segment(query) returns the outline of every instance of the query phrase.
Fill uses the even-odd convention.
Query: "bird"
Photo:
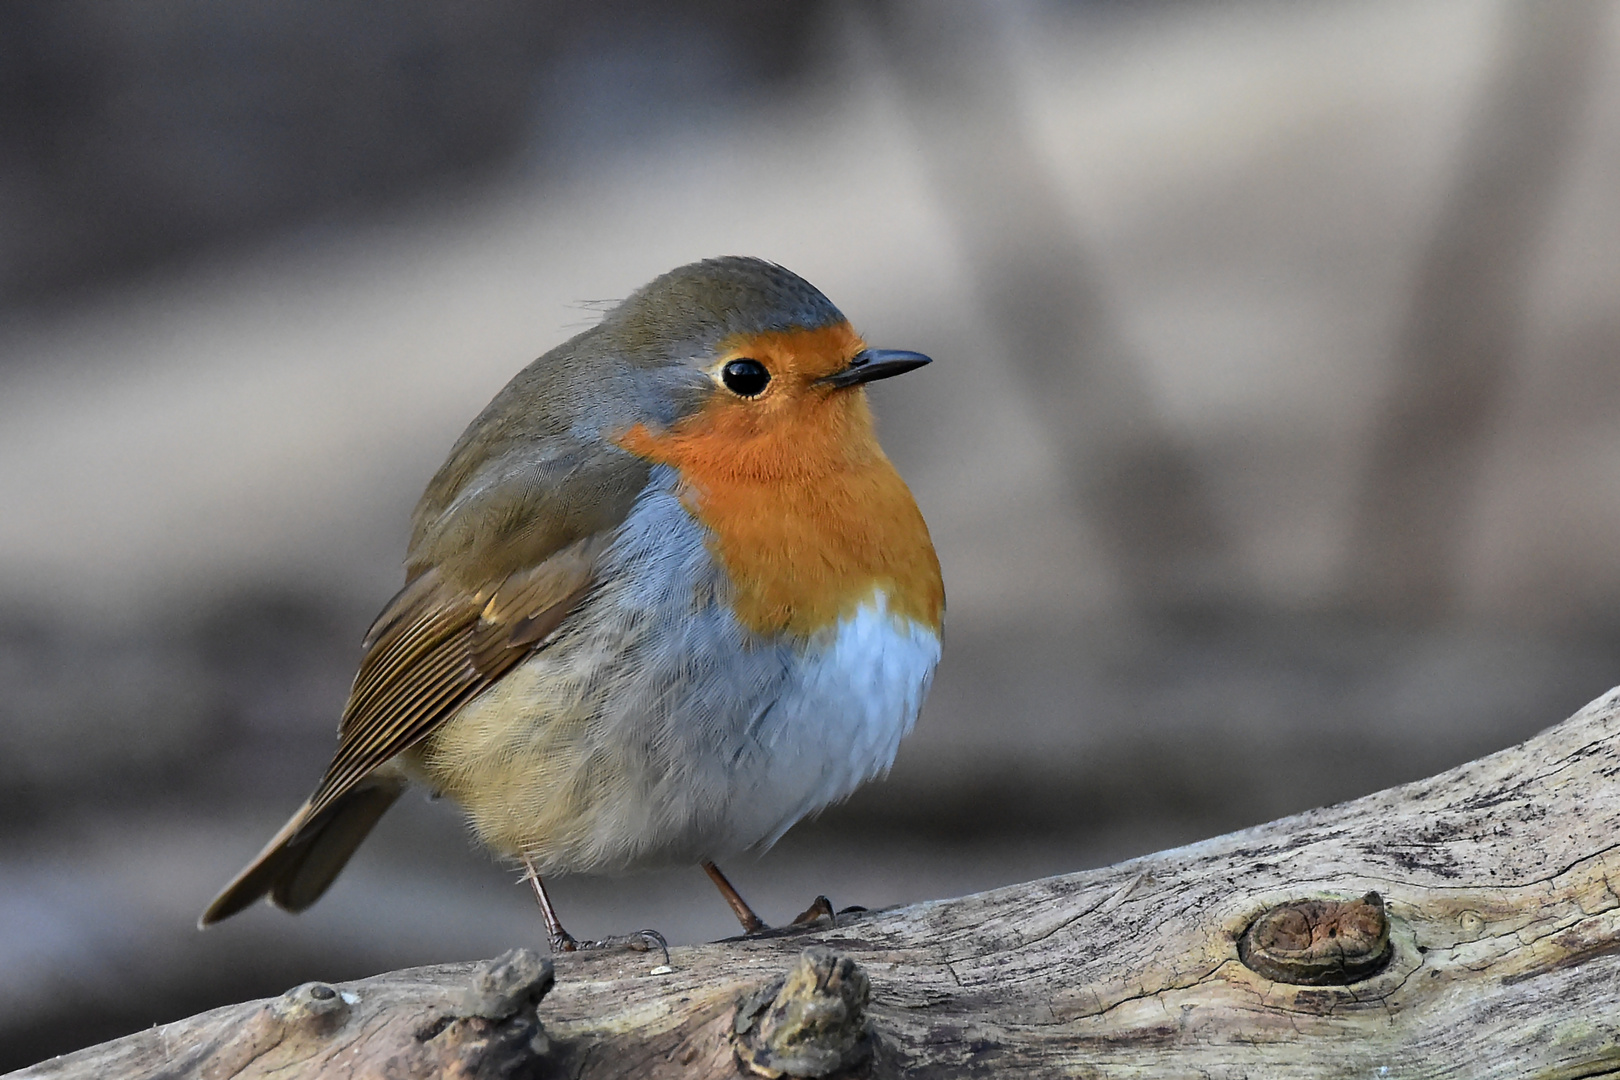
[[[685,864],[704,868],[748,935],[768,929],[715,862],[772,844],[792,826],[888,771],[922,708],[941,654],[945,596],[939,561],[915,498],[879,444],[865,385],[930,364],[923,353],[871,348],[820,290],[775,262],[729,255],[678,266],[635,291],[588,328],[525,366],[469,425],[427,486],[412,515],[403,586],[369,628],[330,764],[309,798],[200,916],[205,928],[265,898],[290,913],[308,909],[327,889],[383,814],[412,783],[460,804],[478,838],[497,856],[521,867],[536,896],[553,952],[628,943],[656,932],[583,942],[566,932],[543,882],[556,876]],[[795,923],[833,913],[824,896]]]

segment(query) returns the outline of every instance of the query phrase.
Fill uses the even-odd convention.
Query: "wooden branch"
[[[1425,1078],[1620,1077],[1620,903],[1610,877],[1620,873],[1620,691],[1524,744],[1427,780],[1129,863],[956,899],[846,917],[837,928],[672,950],[671,957],[623,952],[565,956],[552,965],[521,949],[489,965],[451,965],[398,972],[339,986],[303,985],[278,999],[231,1006],[49,1061],[15,1075],[36,1080],[115,1076],[133,1078],[510,1076],[695,1077],[750,1075]],[[1323,767],[1356,750],[1355,731],[1323,732]]]

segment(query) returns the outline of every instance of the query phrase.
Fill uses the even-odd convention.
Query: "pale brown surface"
[[[539,1049],[567,1076],[732,1076],[737,1003],[786,975],[806,945],[822,945],[856,962],[870,980],[870,1075],[1047,1075],[1193,1077],[1591,1077],[1620,1075],[1620,904],[1609,879],[1620,867],[1620,693],[1613,691],[1568,721],[1516,747],[1420,782],[1143,859],[951,900],[856,916],[835,930],[674,949],[670,971],[659,972],[657,954],[612,953],[565,956],[557,964],[557,985],[538,1006],[544,1039],[517,1020],[467,1020],[476,964],[414,969],[349,984],[330,1018],[285,1020],[310,993],[233,1006],[43,1063],[17,1077],[411,1075],[418,1066],[473,1072]],[[1387,904],[1391,959],[1376,975],[1343,985],[1294,985],[1268,980],[1242,964],[1236,943],[1257,917],[1290,900],[1357,899],[1373,889]],[[1347,904],[1336,917],[1369,928],[1367,907]]]

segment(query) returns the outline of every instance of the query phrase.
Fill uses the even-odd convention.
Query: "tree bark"
[[[487,965],[451,965],[402,971],[331,988],[311,983],[277,999],[231,1006],[42,1063],[15,1075],[29,1079],[434,1076],[710,1077],[743,1075],[1423,1078],[1620,1077],[1620,903],[1610,877],[1620,874],[1620,689],[1528,742],[1427,780],[1127,863],[946,901],[841,917],[838,926],[671,950],[671,957],[612,951],[546,960],[521,949]],[[1357,749],[1354,730],[1323,733],[1322,767]]]

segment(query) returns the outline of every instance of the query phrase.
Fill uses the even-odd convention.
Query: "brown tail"
[[[308,801],[277,833],[255,859],[222,890],[199,918],[200,929],[240,912],[267,894],[278,908],[297,913],[312,905],[326,890],[377,822],[405,788],[403,780],[374,775],[344,794],[313,819],[308,817]]]

